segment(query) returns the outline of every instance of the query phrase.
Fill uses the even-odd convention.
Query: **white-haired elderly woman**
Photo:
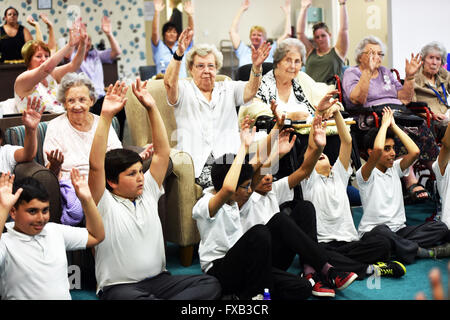
[[[289,38],[280,42],[273,56],[273,69],[264,75],[255,98],[268,105],[274,100],[277,105],[277,111],[286,113],[287,118],[293,120],[304,120],[309,124],[317,111],[322,113],[328,109],[334,104],[335,100],[330,100],[336,91],[322,83],[317,83],[302,71],[300,71],[306,56],[306,50],[304,45],[299,39]],[[330,163],[334,163],[338,156],[339,152],[339,136],[330,134],[327,138],[327,144],[324,150],[324,154],[329,157]],[[291,173],[293,169],[289,164],[289,156],[280,162],[280,166],[277,176],[280,177],[285,176]],[[301,154],[308,141],[308,135],[299,135],[297,138],[297,153]]]
[[[427,44],[422,48],[420,53],[422,58],[423,64],[419,71],[415,76],[414,91],[415,93],[413,101],[419,101],[426,102],[433,113],[433,119],[436,126],[438,137],[442,137],[445,131],[450,116],[448,109],[450,106],[450,73],[443,67],[447,61],[447,51],[443,44],[436,41],[434,41]]]
[[[389,69],[381,65],[385,52],[385,47],[381,40],[374,36],[367,36],[360,41],[355,50],[356,60],[357,65],[346,69],[344,73],[342,85],[344,93],[344,100],[347,108],[351,109],[358,106],[369,107],[383,105],[389,105],[393,107],[396,105],[408,104],[413,100],[414,94],[414,79],[422,64],[422,61],[419,54],[415,55],[411,54],[411,60],[406,59],[405,66],[405,77],[403,86],[393,75]],[[405,128],[405,132],[411,137],[421,150],[420,157],[431,171],[431,166],[438,155],[439,149],[431,132],[424,122],[416,131]],[[404,178],[405,184],[412,201],[423,200],[429,198],[429,194],[422,185],[419,185],[411,166],[410,174]],[[406,150],[400,143],[396,143],[396,151],[397,155],[402,155],[406,154]]]
[[[186,56],[186,68],[192,79],[179,79],[181,60],[187,47],[193,36],[193,29],[187,28],[182,33],[178,41],[178,47],[166,71],[164,82],[169,104],[174,107],[174,112],[177,125],[177,149],[182,150],[190,154],[193,160],[196,182],[204,188],[211,186],[210,169],[213,159],[221,156],[226,153],[237,153],[240,143],[236,106],[242,105],[252,100],[256,93],[259,86],[262,73],[262,64],[269,54],[270,45],[265,43],[256,50],[252,49],[252,68],[249,81],[224,81],[216,82],[216,76],[223,63],[223,56],[214,45],[202,44],[194,46]]]
[[[47,166],[59,176],[61,193],[63,198],[63,214],[60,222],[65,224],[76,225],[81,222],[83,217],[81,208],[78,204],[73,187],[71,184],[70,175],[72,168],[77,168],[81,175],[87,176],[89,171],[89,156],[92,143],[99,120],[99,116],[94,114],[89,111],[96,100],[96,94],[94,85],[87,75],[83,73],[67,73],[61,80],[58,88],[57,95],[58,100],[64,107],[66,112],[50,121],[48,124],[43,147],[45,162]],[[107,150],[123,147],[115,131],[110,129],[109,133]]]

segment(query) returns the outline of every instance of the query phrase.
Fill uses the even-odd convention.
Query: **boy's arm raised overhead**
[[[441,175],[444,175],[448,162],[450,158],[450,131],[449,126],[450,128],[450,121],[446,128],[445,134],[441,141],[442,145],[438,158],[439,170],[440,168]]]
[[[384,108],[383,113],[381,126],[380,127],[374,142],[373,148],[369,153],[369,157],[366,163],[362,166],[361,171],[362,176],[365,181],[368,180],[374,168],[376,167],[377,163],[381,157],[383,152],[386,140],[386,133],[388,128],[389,128],[393,118],[393,111],[389,108]]]
[[[104,165],[105,156],[107,148],[107,142],[113,117],[123,108],[127,100],[125,97],[127,89],[125,82],[120,83],[118,80],[114,85],[110,85],[105,96],[100,117],[91,148],[89,159],[89,177],[88,181],[92,196],[97,205],[102,196],[106,185]]]
[[[241,140],[241,144],[238,152],[229,170],[224,179],[222,188],[220,190],[216,190],[216,194],[209,200],[208,206],[210,217],[214,217],[218,211],[232,196],[236,190],[241,170],[243,164],[250,145],[253,141],[256,130],[255,125],[251,131],[250,126],[248,118],[246,124],[242,124],[242,129],[240,133]]]
[[[339,160],[342,164],[346,170],[350,164],[351,155],[352,149],[352,138],[349,130],[346,125],[338,106],[336,105],[334,108],[333,112],[336,125],[340,140]]]
[[[8,172],[6,173],[0,173],[0,230],[3,231],[8,215],[11,209],[17,201],[19,197],[23,190],[22,187],[18,189],[14,195],[12,191],[13,189],[14,176]],[[2,234],[0,231],[0,239]]]
[[[96,205],[92,197],[87,181],[85,177],[80,175],[78,169],[73,168],[71,172],[71,181],[74,188],[77,196],[80,201],[85,215],[86,223],[86,228],[88,232],[88,239],[86,247],[92,247],[104,240],[105,234],[102,219],[99,213]]]
[[[150,173],[158,184],[158,187],[162,185],[167,169],[169,163],[170,147],[165,126],[155,101],[147,89],[147,80],[142,84],[140,78],[136,78],[136,83],[132,84],[132,89],[134,94],[140,102],[146,109],[148,114],[152,131],[153,151],[153,155],[150,167]]]

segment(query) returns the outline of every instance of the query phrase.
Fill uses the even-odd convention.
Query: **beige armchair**
[[[166,210],[164,228],[165,239],[180,246],[180,261],[183,266],[188,266],[192,264],[194,245],[199,244],[200,238],[196,223],[192,218],[192,209],[196,202],[202,195],[202,188],[195,183],[194,169],[192,159],[188,153],[173,148],[176,146],[176,123],[173,110],[168,104],[163,79],[157,80],[150,80],[147,86],[149,91],[155,100],[164,122],[171,147],[171,158],[173,166],[172,173],[167,177],[165,189],[166,195]],[[132,90],[128,90],[127,96],[128,100],[125,106],[126,117],[133,145],[142,146],[152,142],[150,123],[145,108],[141,106],[139,102],[133,94]],[[218,75],[216,81],[222,81],[230,78],[226,76]]]

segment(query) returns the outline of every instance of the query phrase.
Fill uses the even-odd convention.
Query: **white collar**
[[[25,234],[21,232],[14,229],[15,222],[9,222],[5,224],[8,234],[20,240],[25,242],[29,242],[33,240],[39,240],[39,239],[44,237],[48,235],[46,228],[44,227],[42,231],[38,234],[33,236]]]

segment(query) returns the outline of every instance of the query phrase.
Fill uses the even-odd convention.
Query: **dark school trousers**
[[[450,232],[446,224],[440,221],[430,221],[419,225],[411,226],[407,226],[394,233],[386,224],[379,225],[373,228],[371,232],[376,233],[385,237],[391,242],[392,251],[398,260],[406,264],[410,264],[414,262],[419,247],[428,248],[438,245],[443,242],[448,242],[450,239]],[[364,238],[366,234],[364,234],[362,238]]]
[[[228,251],[224,257],[213,261],[213,266],[206,272],[218,279],[222,287],[222,292],[224,295],[231,294],[235,294],[242,300],[249,300],[258,294],[262,294],[265,288],[269,289],[272,299],[289,300],[293,300],[306,299],[311,296],[312,288],[311,283],[306,279],[279,269],[272,266],[272,238],[269,229],[264,225],[258,224],[249,229]]]
[[[163,272],[154,277],[145,279],[136,283],[130,283],[113,285],[104,287],[99,293],[100,300],[212,300],[220,298],[221,294],[221,288],[217,279],[208,275],[172,275],[168,272]]]

